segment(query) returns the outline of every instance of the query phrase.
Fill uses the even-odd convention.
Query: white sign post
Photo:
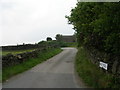
[[[102,63],[101,61],[99,66],[104,69],[107,70],[108,68],[108,64],[103,62]]]

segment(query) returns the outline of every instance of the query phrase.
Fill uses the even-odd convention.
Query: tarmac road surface
[[[77,76],[76,75],[74,70],[74,66],[75,56],[77,52],[77,49],[75,48],[62,48],[63,50],[61,53],[40,64],[39,64],[31,69],[22,73],[18,75],[14,76],[6,81],[6,82],[3,83],[3,88],[83,88],[85,87],[83,83],[81,82],[83,81],[78,80]]]

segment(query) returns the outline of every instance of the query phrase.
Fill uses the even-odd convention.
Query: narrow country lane
[[[75,48],[62,48],[63,50],[61,53],[40,64],[25,72],[15,76],[11,78],[7,81],[4,83],[3,84],[3,88],[84,88],[84,84],[83,86],[81,83],[80,84],[76,78],[76,76],[74,70],[74,64],[75,56],[77,52],[77,49]]]

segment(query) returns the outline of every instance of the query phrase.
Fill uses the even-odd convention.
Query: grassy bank
[[[22,64],[17,65],[6,68],[5,67],[2,71],[2,80],[4,81],[11,77],[12,76],[25,71],[29,69],[42,62],[48,59],[61,52],[62,51],[59,47],[59,49],[50,49],[43,52],[39,54],[40,55],[36,58],[32,58],[28,60],[27,61],[22,63]]]
[[[76,59],[76,63],[75,61],[76,66],[76,68],[75,66],[77,73],[78,71],[78,74],[89,87],[96,88],[118,88],[120,87],[119,83],[116,82],[116,78],[110,74],[108,74],[104,72],[98,67],[94,64],[90,62],[90,61],[89,57],[87,53],[83,47],[80,47],[77,54]]]

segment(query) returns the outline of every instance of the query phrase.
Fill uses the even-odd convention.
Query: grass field
[[[11,77],[12,76],[25,71],[29,69],[42,62],[48,59],[61,52],[62,51],[59,47],[59,49],[50,49],[39,54],[40,55],[36,58],[32,58],[21,64],[13,66],[6,68],[5,67],[2,71],[2,81],[4,81]]]
[[[75,42],[59,42],[60,47],[77,47],[77,43]]]
[[[31,52],[35,50],[36,49],[31,49],[27,50],[23,50],[11,51],[2,51],[0,54],[5,55],[9,54],[10,53],[14,55],[17,54],[27,52]]]
[[[96,88],[120,88],[120,83],[118,82],[120,78],[114,77],[113,75],[103,72],[99,67],[92,63],[91,62],[88,54],[84,48],[82,47],[80,47],[77,54],[76,59],[75,67],[78,74],[89,87]]]

